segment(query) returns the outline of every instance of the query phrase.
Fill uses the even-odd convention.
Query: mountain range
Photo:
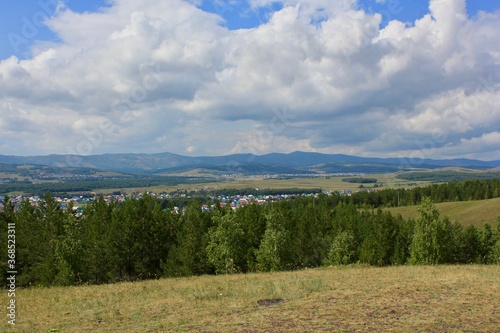
[[[167,174],[183,172],[195,169],[201,169],[214,173],[273,174],[337,173],[346,172],[362,172],[367,173],[390,172],[419,169],[430,169],[446,167],[456,167],[486,169],[500,167],[500,160],[492,161],[484,161],[469,159],[431,159],[409,158],[378,158],[362,157],[339,154],[326,154],[311,152],[273,153],[264,155],[244,154],[235,154],[223,156],[209,156],[191,157],[166,152],[153,154],[111,154],[80,156],[74,155],[20,156],[12,156],[0,155],[0,163],[17,165],[28,164],[45,165],[59,167],[77,167],[136,174]]]

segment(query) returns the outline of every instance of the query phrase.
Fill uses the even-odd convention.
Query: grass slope
[[[475,201],[455,202],[439,203],[435,205],[441,215],[449,217],[452,222],[458,221],[466,226],[471,224],[480,227],[487,223],[492,224],[496,224],[500,216],[500,198],[493,199]],[[400,215],[406,219],[411,218],[416,218],[418,214],[417,211],[417,206],[408,206],[404,207],[389,208],[388,210],[394,215],[402,214]]]
[[[110,285],[21,290],[17,291],[17,324],[13,330],[8,326],[5,314],[0,325],[0,332],[46,332],[50,330],[63,332],[264,332],[497,332],[500,325],[500,266],[455,266],[373,268],[365,267],[326,268],[293,272],[171,279]],[[0,297],[2,308],[6,311],[7,294],[4,290]]]

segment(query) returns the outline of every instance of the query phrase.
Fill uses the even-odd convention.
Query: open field
[[[16,174],[9,173],[5,172],[0,172],[0,178],[4,178],[15,179],[19,180],[23,179],[22,177]]]
[[[303,189],[320,188],[325,191],[342,190],[358,191],[360,184],[343,182],[342,178],[359,177],[377,179],[377,189],[394,188],[412,188],[418,186],[425,186],[431,184],[430,179],[418,180],[418,177],[411,180],[400,179],[396,178],[401,172],[392,173],[366,174],[362,176],[354,176],[347,174],[340,176],[329,176],[286,178],[265,178],[261,176],[239,178],[232,180],[222,180],[208,183],[201,181],[197,184],[191,179],[186,179],[186,184],[172,185],[171,177],[166,177],[164,182],[160,175],[154,182],[155,186],[141,186],[149,182],[145,178],[144,182],[134,183],[139,186],[135,187],[125,180],[122,188],[116,181],[93,188],[93,192],[107,194],[118,191],[124,191],[128,193],[152,191],[158,193],[175,191],[180,188],[190,190],[215,189],[239,189],[250,188],[273,189],[283,189],[296,188]],[[59,183],[58,179],[46,179],[39,177],[33,178],[31,174],[22,173],[21,170],[25,171],[36,166],[22,165],[11,171],[0,172],[0,178],[7,178],[21,180],[27,179],[37,185],[55,183]],[[431,174],[446,171],[462,172],[468,174],[480,175],[490,170],[480,170],[460,168],[441,168],[422,172]],[[195,169],[182,173],[168,175],[171,176],[184,176],[188,177],[204,175],[203,169]],[[97,171],[93,176],[112,177],[124,177],[123,174],[110,171]],[[363,184],[364,189],[374,189],[374,183]],[[85,190],[74,190],[78,193],[91,190],[89,186],[85,186]],[[73,187],[82,186],[81,180],[77,180]],[[9,194],[22,193],[23,189],[11,192],[5,191]],[[67,169],[70,174],[79,170]],[[54,170],[46,167],[49,173]],[[71,183],[71,180],[65,180],[66,183]],[[440,181],[438,176],[434,181]],[[162,183],[166,185],[157,185]]]
[[[494,199],[474,201],[454,202],[439,203],[435,205],[441,215],[449,217],[452,222],[458,221],[466,226],[472,224],[479,227],[483,226],[486,222],[494,225],[500,218],[500,198],[496,198]],[[405,207],[387,208],[394,216],[400,214],[405,219],[418,217],[417,206],[406,206]]]
[[[0,332],[46,332],[53,330],[59,332],[248,332],[497,332],[500,325],[500,266],[412,266],[379,268],[362,267],[326,268],[293,272],[219,276],[208,276],[180,279],[171,279],[109,285],[20,290],[16,292],[17,316],[15,329],[7,325],[7,317],[3,314]],[[7,292],[3,291],[0,297],[3,310],[7,301]]]
[[[180,188],[191,190],[214,189],[239,189],[250,188],[273,189],[282,189],[297,188],[302,189],[319,188],[330,191],[337,190],[350,190],[354,191],[359,190],[359,184],[344,182],[341,179],[353,176],[341,176],[335,177],[330,177],[299,178],[287,179],[265,179],[261,177],[249,178],[240,178],[230,181],[224,181],[211,183],[193,184],[181,184],[173,186],[159,186],[129,189],[125,190],[138,192],[151,191],[159,193],[175,191]],[[431,182],[422,181],[418,182],[399,179],[395,178],[399,173],[392,173],[388,174],[374,174],[364,175],[365,178],[376,178],[378,184],[382,183],[384,186],[377,189],[411,187],[428,185]],[[97,193],[106,193],[121,190],[119,189],[111,189],[107,190],[96,190]],[[367,189],[373,188],[373,184],[362,184]]]

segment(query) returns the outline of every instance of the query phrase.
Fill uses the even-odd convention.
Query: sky
[[[469,158],[488,160],[500,160],[500,1],[482,0],[308,0],[213,0],[89,0],[85,1],[26,0],[0,2],[0,155],[18,155],[136,153],[170,152],[189,156],[306,151],[380,157]]]

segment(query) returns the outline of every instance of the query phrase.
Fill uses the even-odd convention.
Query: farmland
[[[280,178],[246,177],[208,183],[190,184],[181,184],[170,186],[162,185],[158,186],[130,188],[129,191],[141,192],[146,191],[150,191],[158,193],[165,192],[172,192],[179,188],[183,188],[190,191],[208,189],[241,189],[250,188],[273,189],[282,189],[297,188],[301,189],[320,188],[325,191],[332,191],[349,190],[354,191],[359,190],[360,184],[343,181],[346,176],[334,176],[328,177],[312,177]],[[400,188],[420,186],[424,186],[431,183],[427,181],[414,182],[396,178],[399,173],[391,173],[387,174],[371,174],[367,177],[377,179],[378,189],[389,188]],[[97,192],[105,193],[111,191],[116,191],[121,189],[113,188],[114,189],[96,190]],[[373,189],[374,184],[364,184],[364,189]]]

